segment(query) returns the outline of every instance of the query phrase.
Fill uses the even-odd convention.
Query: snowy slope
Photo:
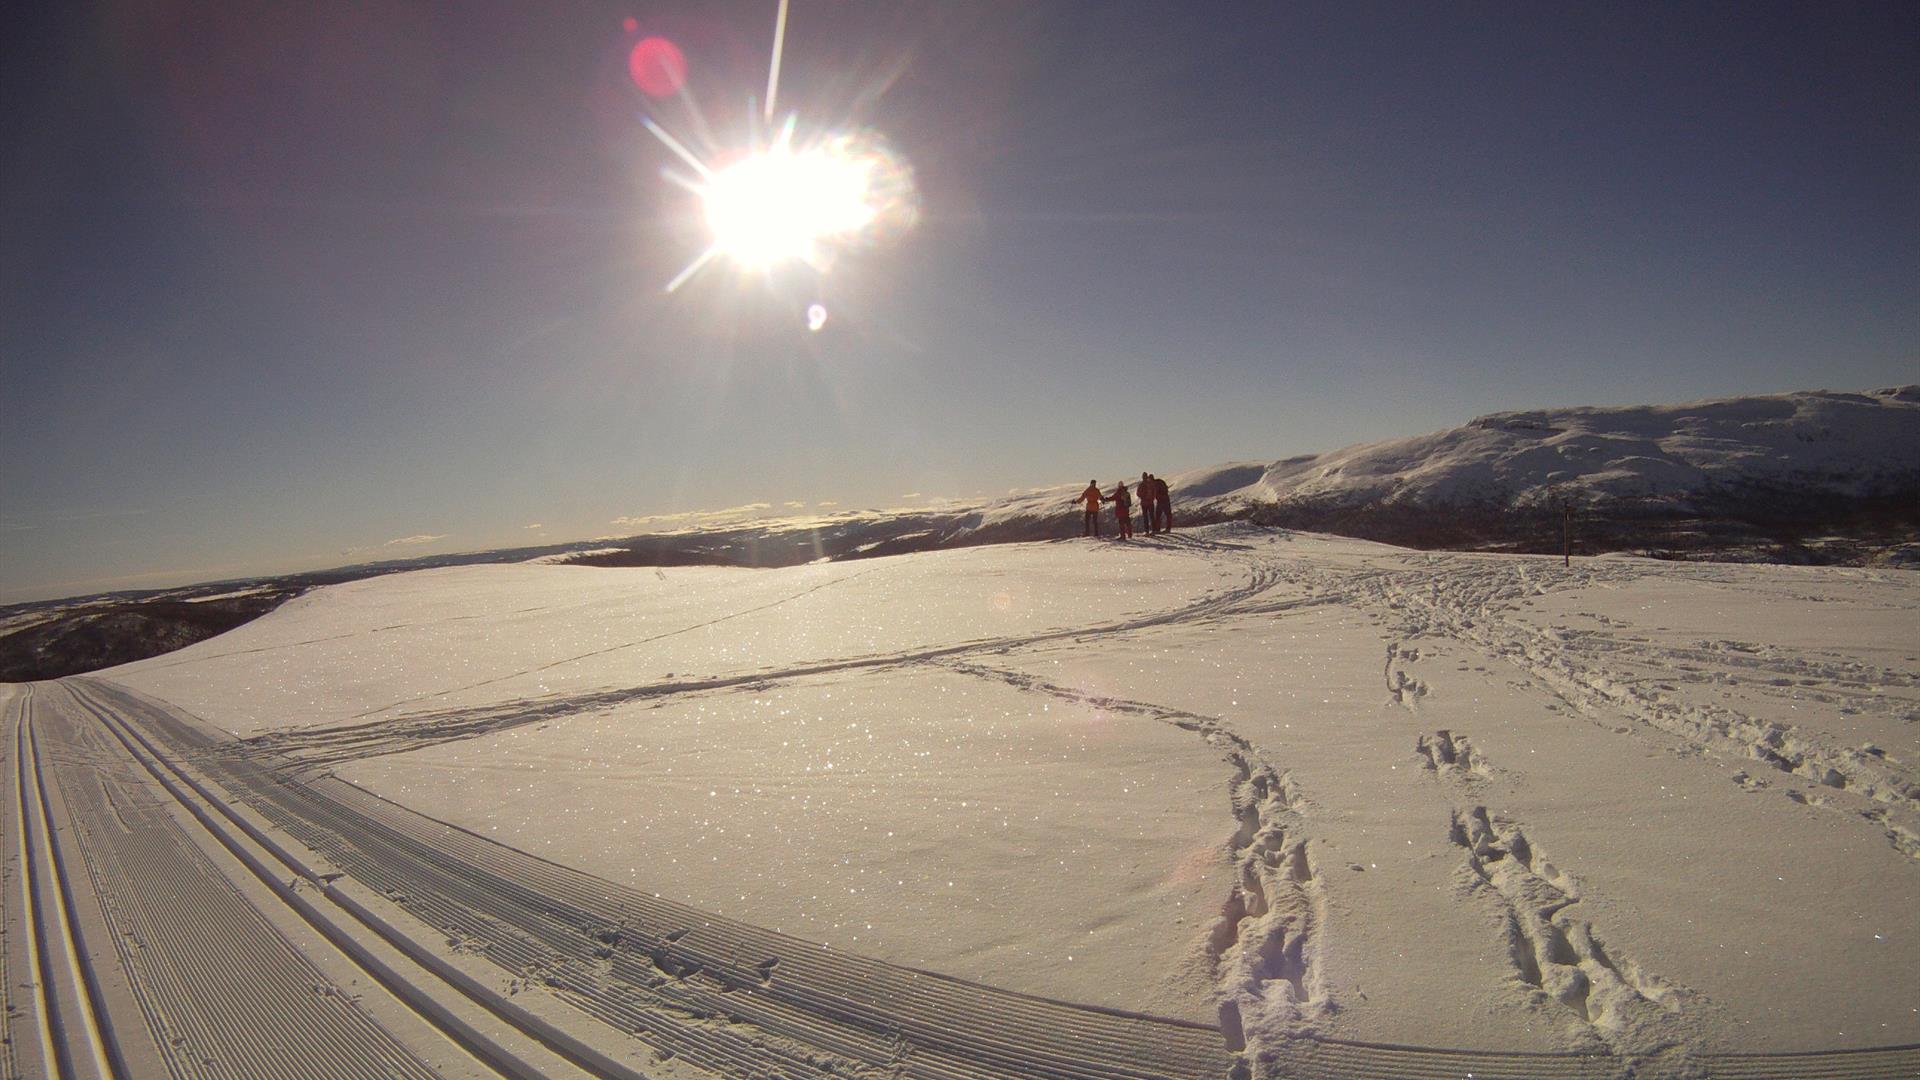
[[[1707,564],[1421,552],[1226,523],[1126,545],[1073,540],[771,569],[483,566],[396,575],[320,590],[224,637],[105,674],[246,738],[241,752],[267,753],[593,874],[843,949],[1051,997],[1220,1023],[1230,1048],[1280,1047],[1283,1033],[1501,1050],[1579,1050],[1618,1054],[1812,1050],[1920,1043],[1920,657],[1920,578],[1900,570]]]
[[[1405,504],[1423,508],[1486,503],[1521,507],[1558,496],[1590,502],[1651,497],[1677,499],[1745,485],[1811,488],[1855,497],[1911,488],[1920,478],[1920,385],[1863,395],[1818,391],[1632,408],[1583,408],[1491,414],[1451,430],[1270,463],[1256,473],[1245,465],[1184,474],[1176,483],[1189,499],[1284,504],[1290,502]]]

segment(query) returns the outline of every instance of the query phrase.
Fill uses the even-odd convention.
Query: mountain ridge
[[[1861,394],[1818,390],[1654,405],[1515,410],[1485,414],[1457,427],[1264,462],[1232,462],[1168,475],[1176,527],[1235,520],[1302,531],[1326,532],[1417,548],[1585,555],[1622,551],[1665,558],[1920,567],[1920,383]],[[14,605],[0,611],[0,678],[47,678],[105,667],[184,646],[254,618],[319,584],[442,565],[539,560],[593,566],[732,565],[770,567],[1079,536],[1076,481],[985,502],[909,510],[867,510],[804,518],[765,517],[606,540],[451,555],[254,580],[253,594],[204,595],[233,584]]]

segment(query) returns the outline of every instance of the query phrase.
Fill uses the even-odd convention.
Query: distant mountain
[[[1236,462],[1169,476],[1176,527],[1231,520],[1352,536],[1415,547],[1521,552],[1559,552],[1564,508],[1570,507],[1575,554],[1629,551],[1665,557],[1920,566],[1920,384],[1861,394],[1814,391],[1656,406],[1543,410],[1491,414],[1456,428],[1271,462]],[[609,566],[731,565],[768,566],[871,557],[943,548],[1078,536],[1078,481],[979,504],[910,511],[854,511],[819,517],[777,519],[604,541],[427,557],[241,583],[138,594],[120,594],[0,608],[0,681],[58,677],[178,648],[246,621],[315,586],[404,570],[482,562],[537,561]]]
[[[1561,506],[1571,505],[1583,551],[1624,550],[1794,561],[1839,562],[1911,558],[1902,549],[1920,539],[1920,384],[1861,394],[1816,391],[1650,406],[1498,412],[1453,429],[1259,465],[1229,465],[1173,477],[1176,507],[1183,500],[1208,513],[1426,547],[1554,550]]]
[[[1624,502],[1714,499],[1758,488],[1861,498],[1911,491],[1920,479],[1920,384],[1859,395],[1819,391],[1652,406],[1499,412],[1438,433],[1366,444],[1256,467],[1231,465],[1179,477],[1188,497],[1286,506],[1525,507],[1566,499],[1591,507]]]
[[[1570,508],[1577,553],[1626,550],[1666,556],[1839,563],[1920,562],[1920,384],[1863,394],[1814,391],[1653,406],[1543,410],[1491,414],[1452,429],[1271,462],[1233,463],[1168,476],[1177,524],[1236,520],[1342,534],[1417,547],[1539,552],[1560,550],[1563,508]],[[978,505],[905,515],[868,512],[818,519],[765,522],[721,533],[646,538],[632,554],[602,553],[589,561],[612,565],[642,560],[665,545],[701,544],[709,555],[757,565],[1076,535],[1081,523],[1071,501],[1082,486],[1077,482]]]

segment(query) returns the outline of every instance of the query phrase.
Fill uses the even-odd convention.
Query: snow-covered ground
[[[1228,525],[1124,543],[1071,540],[766,570],[489,565],[389,576],[319,590],[223,637],[105,674],[296,759],[538,855],[836,947],[1046,996],[1218,1022],[1252,1040],[1304,1029],[1368,1041],[1514,1049],[1804,1050],[1920,1042],[1920,577],[1892,570],[1686,564],[1415,552],[1358,541]]]

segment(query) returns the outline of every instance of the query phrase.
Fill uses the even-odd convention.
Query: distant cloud
[[[827,508],[836,507],[840,505],[838,501],[832,500],[818,502],[814,505],[818,508]]]
[[[544,527],[543,523],[535,522],[524,526],[525,529],[534,530],[543,529]]]
[[[788,501],[783,504],[786,508],[801,509],[805,508],[806,504],[801,501]]]
[[[762,517],[772,508],[771,503],[757,502],[719,510],[695,511],[635,516],[623,516],[613,519],[610,523],[616,526],[628,528],[660,527],[677,528],[718,524]]]
[[[98,507],[61,510],[27,515],[0,522],[0,532],[15,532],[34,531],[45,525],[59,525],[138,516],[150,513],[147,507]],[[161,575],[144,575],[150,577]]]
[[[922,498],[922,493],[918,492],[912,492],[900,496],[901,499],[918,499]]]
[[[402,546],[426,544],[446,538],[448,534],[417,534],[393,539],[386,542],[384,546]]]

